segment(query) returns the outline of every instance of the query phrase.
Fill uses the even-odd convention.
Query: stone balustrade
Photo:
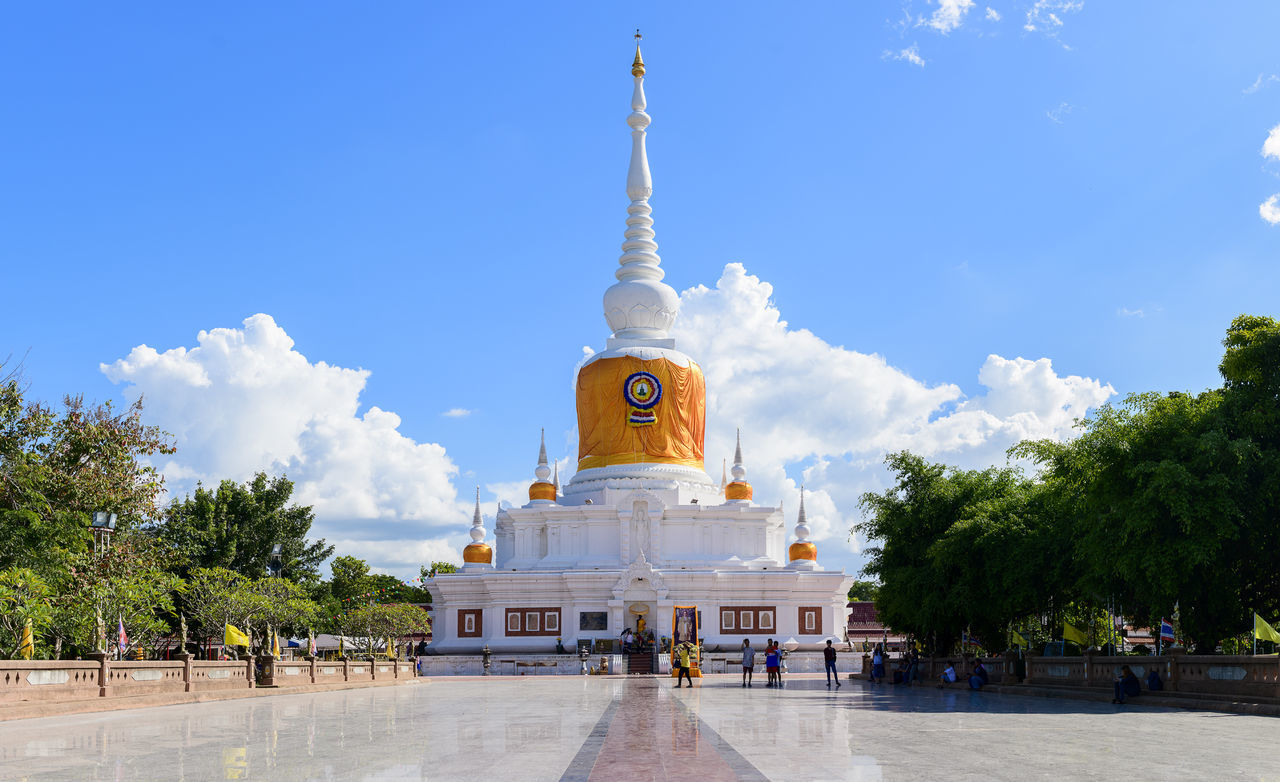
[[[96,653],[91,660],[37,661],[14,660],[0,661],[0,703],[72,701],[101,697],[125,697],[225,690],[252,689],[257,686],[255,658],[225,661],[199,661],[186,654],[170,661],[116,661]],[[263,660],[262,685],[284,687],[383,681],[416,677],[413,662],[385,660],[275,660],[268,655]]]
[[[1277,656],[1225,655],[1196,656],[1177,653],[1158,656],[1107,656],[1087,654],[1083,656],[1065,657],[1028,655],[1021,660],[1011,653],[999,658],[982,658],[992,683],[1019,684],[1015,672],[1018,662],[1025,664],[1026,675],[1021,684],[1110,689],[1124,665],[1128,665],[1146,688],[1146,678],[1153,669],[1159,672],[1165,691],[1234,697],[1280,697],[1280,660]],[[935,679],[948,664],[953,664],[962,679],[972,661],[958,657],[921,658],[921,674]]]

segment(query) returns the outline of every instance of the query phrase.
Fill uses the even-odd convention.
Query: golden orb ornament
[[[797,541],[789,547],[789,561],[806,560],[816,561],[816,545],[807,541]]]
[[[482,543],[472,543],[465,547],[463,553],[463,559],[465,563],[472,564],[492,564],[492,548],[488,544]]]

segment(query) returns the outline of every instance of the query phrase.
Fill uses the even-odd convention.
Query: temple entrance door
[[[656,636],[655,603],[651,601],[647,602],[640,602],[627,599],[627,626],[637,633],[647,633],[654,630]]]
[[[636,633],[653,631],[656,639],[656,604],[657,596],[656,591],[648,580],[643,578],[636,578],[624,592],[623,597],[625,609],[624,618],[624,626],[630,628]]]

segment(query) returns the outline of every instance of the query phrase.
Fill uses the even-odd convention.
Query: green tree
[[[60,409],[25,399],[21,377],[11,372],[0,383],[0,511],[29,511],[44,520],[76,521],[82,524],[93,511],[117,512],[121,532],[157,515],[156,503],[163,490],[163,478],[147,457],[174,453],[169,436],[157,428],[143,424],[141,398],[119,412],[111,402],[88,406],[81,396],[66,396]],[[11,517],[5,523],[16,526],[25,517]]]
[[[1243,536],[1250,548],[1249,568],[1243,570],[1238,585],[1244,607],[1266,616],[1280,615],[1280,500],[1280,403],[1280,322],[1268,317],[1241,315],[1233,320],[1224,339],[1225,353],[1219,368],[1224,380],[1222,413],[1230,437],[1249,441],[1257,450],[1250,467],[1250,484],[1248,494],[1239,498],[1243,513],[1241,520]]]
[[[255,579],[266,574],[270,553],[275,544],[282,545],[283,578],[296,581],[316,581],[319,577],[319,565],[335,550],[323,540],[307,540],[314,518],[311,507],[289,504],[294,485],[284,477],[269,478],[265,473],[259,473],[244,485],[224,479],[215,491],[199,485],[194,494],[172,502],[162,520],[148,527],[148,531],[180,552],[192,568],[225,568]]]
[[[318,605],[309,598],[302,586],[281,578],[264,577],[255,581],[251,588],[255,598],[254,609],[247,624],[261,631],[265,647],[270,645],[270,636],[273,631],[288,635],[300,635],[315,624],[318,616]]]
[[[990,649],[1003,648],[1009,625],[1017,619],[1047,610],[1064,592],[1064,551],[1067,542],[1055,522],[1056,497],[1012,468],[971,471],[951,469],[903,451],[885,459],[897,482],[884,492],[863,494],[861,505],[869,515],[856,529],[878,544],[868,549],[869,560],[863,572],[879,579],[876,607],[886,625],[936,644],[936,651],[947,651],[967,631],[979,637]]]
[[[416,606],[405,604],[363,604],[345,611],[339,622],[340,631],[351,639],[358,653],[371,654],[384,644],[387,638],[395,638],[413,634],[430,632],[429,616],[426,611]]]
[[[448,574],[458,572],[459,568],[457,565],[448,562],[440,561],[433,561],[429,565],[420,567],[420,577],[424,580],[431,578],[438,574]]]
[[[41,577],[30,569],[10,568],[0,571],[0,651],[7,660],[17,657],[26,628],[30,626],[34,638],[39,638],[53,620],[53,613],[49,604],[51,590]]]
[[[1252,440],[1233,436],[1222,413],[1223,395],[1219,390],[1197,394],[1132,394],[1121,406],[1105,406],[1085,423],[1082,435],[1069,443],[1043,441],[1019,445],[1015,453],[1029,456],[1047,468],[1047,479],[1078,495],[1072,526],[1082,591],[1100,601],[1116,598],[1129,614],[1147,623],[1172,614],[1175,604],[1180,604],[1182,629],[1201,653],[1211,653],[1220,639],[1233,634],[1246,624],[1248,613],[1241,599],[1241,585],[1255,577],[1260,552],[1246,521],[1259,453]]]
[[[369,572],[369,565],[364,560],[351,556],[338,556],[331,563],[332,579],[330,583],[331,592],[334,598],[342,604],[368,598],[372,592],[374,582]]]
[[[876,581],[860,580],[855,580],[849,590],[847,598],[851,601],[867,601],[874,602],[879,590],[879,585]]]
[[[246,633],[250,621],[258,610],[259,595],[253,590],[253,580],[239,573],[223,568],[196,568],[189,576],[184,597],[185,610],[195,622],[197,637],[222,641],[226,625],[231,625]]]
[[[174,595],[185,587],[182,580],[167,569],[173,560],[160,545],[145,536],[134,533],[114,536],[110,548],[99,555],[89,551],[69,558],[67,571],[57,584],[57,596],[53,599],[55,643],[60,647],[63,640],[67,640],[83,653],[100,648],[116,648],[122,654],[135,647],[149,648],[157,638],[171,632],[168,618],[175,615]],[[122,623],[130,640],[126,648],[118,648],[116,631]]]

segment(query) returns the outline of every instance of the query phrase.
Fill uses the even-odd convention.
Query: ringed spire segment
[[[607,290],[604,297],[605,316],[615,338],[631,340],[668,339],[668,331],[678,312],[678,296],[671,287],[661,282],[665,273],[661,266],[648,199],[653,195],[653,182],[646,151],[646,131],[652,120],[646,112],[647,102],[644,90],[645,65],[639,47],[639,31],[637,31],[637,51],[632,65],[633,93],[627,123],[631,130],[632,147],[625,191],[630,202],[619,266],[615,273],[618,282]]]
[[[492,547],[483,542],[486,534],[482,518],[479,501],[479,489],[477,485],[475,505],[470,535],[472,542],[465,547],[463,553],[464,566],[487,565],[491,566],[493,553]]]
[[[725,497],[727,501],[749,502],[753,496],[753,487],[745,480],[746,473],[743,459],[740,432],[740,428],[737,433],[737,439],[735,451],[735,460],[731,473],[733,480],[725,486]]]

